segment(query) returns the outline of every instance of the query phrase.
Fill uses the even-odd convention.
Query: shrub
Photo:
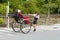
[[[6,15],[6,5],[0,4],[0,14],[5,15]]]
[[[3,18],[0,18],[0,26],[3,22]]]

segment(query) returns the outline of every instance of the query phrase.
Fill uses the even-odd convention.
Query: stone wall
[[[60,23],[60,15],[54,15],[56,14],[52,15],[49,17],[51,18],[47,18],[47,15],[40,15],[40,17],[38,21],[38,25],[47,24],[49,23],[47,22],[49,22],[50,26],[52,24]],[[33,14],[29,15],[28,15],[31,21],[32,20],[33,22]],[[48,21],[46,20],[50,20]]]
[[[38,21],[38,25],[44,25],[49,23],[47,22],[49,22],[50,26],[52,24],[60,23],[60,16],[55,15],[51,15],[49,19],[48,19],[47,19],[47,15],[40,15],[40,17]],[[1,25],[0,26],[1,28],[2,26],[5,27],[7,26],[7,21],[8,23],[7,17],[1,17],[5,20],[3,20],[3,24]],[[28,17],[32,22],[33,20],[33,14],[29,14]],[[11,22],[13,19],[14,18],[10,18],[9,22],[10,20],[10,24]],[[50,21],[46,21],[48,20]],[[26,16],[27,16],[27,15],[26,14]]]

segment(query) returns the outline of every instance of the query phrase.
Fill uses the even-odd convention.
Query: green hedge
[[[0,4],[0,14],[5,15],[6,15],[6,5],[2,4]]]
[[[3,18],[0,18],[0,26],[3,22]]]

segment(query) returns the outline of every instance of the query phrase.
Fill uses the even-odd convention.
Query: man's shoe
[[[32,31],[35,32],[37,30],[35,29]]]

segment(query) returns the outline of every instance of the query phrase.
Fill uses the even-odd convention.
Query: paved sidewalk
[[[54,24],[52,25],[40,25],[36,28],[38,29],[47,30],[60,30],[60,24]]]
[[[60,30],[60,24],[56,24],[52,25],[41,25],[37,26],[37,31],[42,30],[50,30],[48,31],[52,30],[50,31],[55,30]],[[0,31],[12,31],[12,28],[0,28]],[[33,30],[33,27],[30,29]]]

